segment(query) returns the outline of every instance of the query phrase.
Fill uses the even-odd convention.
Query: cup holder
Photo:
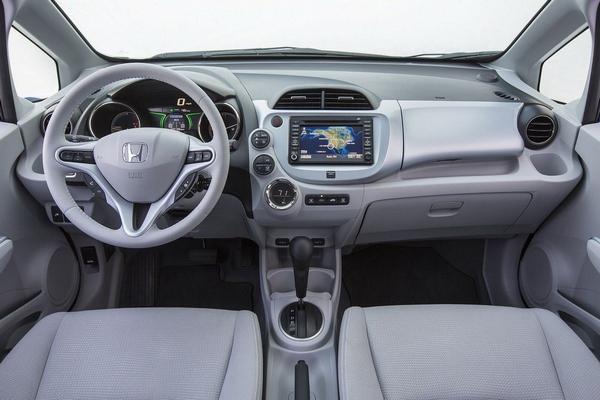
[[[557,176],[565,174],[567,171],[567,167],[565,163],[560,156],[550,153],[544,154],[535,154],[530,156],[530,159],[533,165],[539,173],[548,176]]]

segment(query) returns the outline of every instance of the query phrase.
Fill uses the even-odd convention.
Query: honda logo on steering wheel
[[[124,143],[122,150],[123,156],[123,160],[128,163],[140,163],[146,161],[148,153],[148,145],[144,143]]]

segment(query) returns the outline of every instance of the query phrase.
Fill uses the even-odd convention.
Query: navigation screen
[[[300,162],[346,162],[350,163],[355,162],[363,162],[364,158],[363,139],[363,127],[360,125],[345,125],[341,126],[335,125],[305,125],[300,127],[299,144],[299,152]]]

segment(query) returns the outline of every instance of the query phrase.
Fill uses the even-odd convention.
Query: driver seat
[[[52,314],[39,322],[15,347],[0,365],[0,400],[113,399],[144,400],[151,399],[214,399],[259,400],[262,395],[262,362],[261,339],[257,318],[252,312],[175,308],[142,308],[138,309],[115,309]]]

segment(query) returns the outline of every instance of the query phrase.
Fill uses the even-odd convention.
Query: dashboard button
[[[323,238],[312,238],[313,245],[321,247],[325,245],[325,239]]]
[[[51,213],[52,221],[55,223],[63,223],[64,221],[64,216],[62,212],[58,206],[51,206]]]
[[[285,238],[276,238],[275,241],[276,246],[289,246],[290,240],[291,239]]]
[[[283,118],[278,115],[271,117],[271,125],[276,128],[278,128],[282,126],[283,124]]]
[[[256,157],[253,163],[253,169],[256,174],[261,175],[267,175],[273,172],[275,164],[273,158],[268,155],[261,155]]]
[[[340,206],[348,205],[350,200],[349,195],[345,194],[339,195],[317,194],[305,195],[305,205],[310,206]]]
[[[263,149],[267,147],[270,143],[270,136],[268,132],[264,130],[257,130],[252,133],[251,138],[250,140],[253,146],[257,149]]]

